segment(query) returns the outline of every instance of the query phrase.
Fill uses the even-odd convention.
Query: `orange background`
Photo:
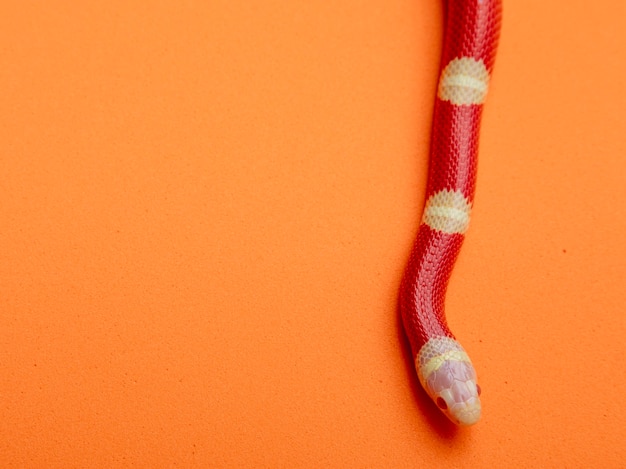
[[[472,225],[452,281],[447,303],[449,322],[476,363],[483,392],[484,418],[472,429],[451,428],[418,387],[396,311],[397,288],[421,214],[443,22],[441,1],[340,0],[325,2],[284,0],[138,1],[2,1],[0,34],[0,467],[626,467],[626,317],[626,208],[626,4],[621,0],[586,2],[507,0],[500,51],[483,122],[478,188]]]

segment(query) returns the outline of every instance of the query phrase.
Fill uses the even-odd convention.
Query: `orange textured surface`
[[[626,120],[626,5],[623,1],[579,2],[506,1],[500,49],[483,120],[478,184],[472,224],[452,280],[447,304],[449,324],[473,358],[483,390],[483,418],[475,428],[454,430],[420,391],[396,311],[397,289],[421,215],[443,22],[440,1],[160,1],[58,2],[2,2],[0,29],[0,466],[8,467],[489,467],[623,467],[626,456],[625,357],[626,243]]]

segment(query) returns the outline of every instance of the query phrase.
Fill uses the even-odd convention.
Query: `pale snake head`
[[[481,415],[480,388],[477,384],[476,373],[470,360],[463,348],[456,340],[448,337],[437,337],[429,340],[420,350],[416,358],[416,368],[421,384],[432,399],[448,418],[456,424],[465,425],[471,425],[477,422]]]

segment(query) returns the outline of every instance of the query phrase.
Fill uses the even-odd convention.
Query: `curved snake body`
[[[410,343],[419,380],[428,394],[448,417],[457,424],[470,425],[478,421],[481,415],[480,388],[477,384],[475,370],[463,347],[457,342],[447,325],[444,312],[444,302],[448,281],[469,224],[475,189],[479,128],[483,104],[485,99],[494,62],[501,20],[501,0],[448,0],[447,5],[447,17],[440,75],[434,112],[431,148],[425,207],[415,243],[401,284],[399,306],[403,324]]]

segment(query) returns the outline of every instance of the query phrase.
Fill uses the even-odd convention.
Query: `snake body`
[[[454,422],[461,425],[470,425],[477,422],[481,414],[480,392],[474,368],[467,354],[450,330],[445,320],[444,301],[449,279],[467,230],[475,191],[479,131],[481,115],[495,58],[501,19],[501,0],[447,0],[445,33],[438,90],[435,104],[425,207],[415,243],[401,283],[399,299],[399,307],[405,331],[410,343],[417,373],[421,384],[440,409]]]

